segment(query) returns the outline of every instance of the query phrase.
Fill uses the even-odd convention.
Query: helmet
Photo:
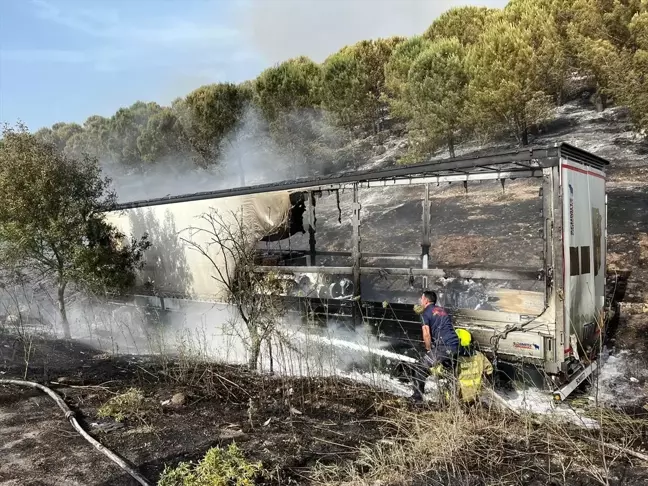
[[[470,332],[465,329],[461,328],[456,328],[456,333],[459,339],[461,348],[462,347],[468,347],[471,345],[472,341],[472,337]]]

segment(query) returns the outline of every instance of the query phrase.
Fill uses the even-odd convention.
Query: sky
[[[503,7],[506,0],[141,0],[0,0],[0,121],[13,124],[20,120],[33,130],[61,121],[82,123],[90,115],[111,116],[117,109],[140,100],[168,104],[202,85],[217,82],[239,82],[256,77],[263,69],[295,56],[306,55],[319,62],[343,46],[363,39],[422,33],[440,13],[452,7],[467,4]]]

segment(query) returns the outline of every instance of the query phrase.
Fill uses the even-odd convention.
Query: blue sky
[[[21,119],[33,130],[61,121],[83,122],[88,116],[95,114],[109,116],[122,106],[127,106],[138,100],[151,101],[166,104],[204,84],[224,81],[237,82],[255,77],[265,67],[297,55],[308,55],[319,61],[344,45],[364,38],[393,35],[411,35],[422,31],[437,15],[450,6],[466,3],[478,3],[501,7],[505,2],[501,0],[465,1],[393,0],[0,0],[0,121],[13,123]]]

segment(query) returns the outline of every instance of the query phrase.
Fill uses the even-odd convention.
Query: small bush
[[[255,484],[254,480],[262,470],[261,462],[252,463],[247,460],[240,449],[233,443],[226,449],[215,447],[208,450],[203,459],[196,464],[189,462],[182,462],[175,468],[166,467],[158,482],[158,486],[250,486]]]
[[[121,422],[125,420],[138,420],[144,422],[146,414],[151,412],[153,408],[152,404],[146,399],[142,391],[136,388],[131,388],[124,393],[114,396],[99,408],[97,415],[101,418],[113,418],[116,422]]]

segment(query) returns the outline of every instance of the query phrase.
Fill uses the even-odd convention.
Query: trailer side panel
[[[596,168],[564,158],[561,161],[561,169],[563,204],[563,219],[565,223],[563,229],[564,283],[565,333],[566,337],[565,348],[567,354],[575,353],[574,345],[577,341],[581,350],[586,350],[593,345],[598,335],[600,321],[599,317],[605,301],[605,231],[606,225],[605,174]]]

